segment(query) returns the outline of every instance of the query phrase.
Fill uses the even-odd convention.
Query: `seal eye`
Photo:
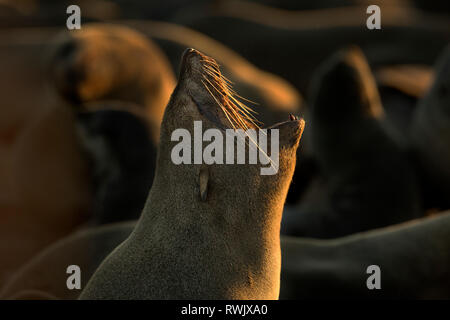
[[[201,201],[205,202],[207,198],[208,184],[209,176],[208,171],[206,167],[202,167],[199,172],[199,193]]]

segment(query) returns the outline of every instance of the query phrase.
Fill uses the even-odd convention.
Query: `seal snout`
[[[188,73],[191,74],[196,71],[200,73],[202,72],[202,60],[206,60],[206,56],[197,50],[192,48],[189,48],[184,51],[182,58],[181,73],[184,74]]]
[[[180,71],[180,79],[183,88],[186,88],[189,95],[195,103],[203,116],[214,122],[222,127],[247,129],[258,127],[257,122],[259,122],[252,113],[253,111],[242,102],[240,98],[232,89],[231,81],[222,74],[219,66],[216,60],[194,49],[190,48],[183,53]]]
[[[188,48],[183,52],[182,59],[183,63],[187,62],[188,61],[190,62],[192,58],[196,56],[200,56],[200,52],[192,48]]]

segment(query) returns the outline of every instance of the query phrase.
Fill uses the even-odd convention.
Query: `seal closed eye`
[[[105,259],[93,276],[80,296],[81,299],[278,299],[281,259],[279,234],[282,210],[295,165],[296,150],[304,127],[304,121],[295,119],[278,124],[271,128],[279,130],[279,173],[272,175],[261,175],[258,164],[188,164],[176,165],[171,160],[171,150],[175,143],[171,139],[172,132],[182,127],[193,134],[193,121],[201,121],[204,129],[243,128],[256,126],[244,113],[241,106],[226,92],[225,80],[214,60],[193,49],[188,49],[183,56],[179,80],[163,116],[155,177],[141,218],[130,236]]]

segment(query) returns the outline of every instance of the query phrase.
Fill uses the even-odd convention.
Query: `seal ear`
[[[205,202],[207,198],[207,191],[208,187],[209,175],[208,168],[205,166],[201,166],[199,172],[199,194],[201,201]]]

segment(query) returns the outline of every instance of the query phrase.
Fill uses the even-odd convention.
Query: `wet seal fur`
[[[284,211],[282,230],[282,234],[306,237],[333,238],[405,221],[422,216],[421,199],[416,176],[406,152],[390,137],[382,122],[383,112],[375,83],[362,52],[355,47],[341,51],[325,62],[319,71],[313,87],[313,98],[310,122],[311,143],[314,155],[318,162],[321,179],[299,203],[295,209]]]
[[[270,176],[261,176],[258,165],[174,165],[170,159],[171,149],[175,144],[170,138],[174,129],[181,128],[192,130],[194,120],[202,120],[204,128],[228,128],[233,126],[217,103],[227,104],[227,97],[209,92],[212,88],[202,84],[205,62],[219,75],[216,84],[223,84],[218,67],[214,60],[190,48],[184,53],[179,82],[166,109],[163,120],[154,182],[139,222],[129,238],[120,245],[104,260],[81,294],[80,299],[277,299],[279,294],[279,281],[281,265],[280,238],[279,234],[282,209],[295,166],[295,154],[304,125],[303,120],[292,120],[273,126],[280,132],[280,157],[278,174]]]

